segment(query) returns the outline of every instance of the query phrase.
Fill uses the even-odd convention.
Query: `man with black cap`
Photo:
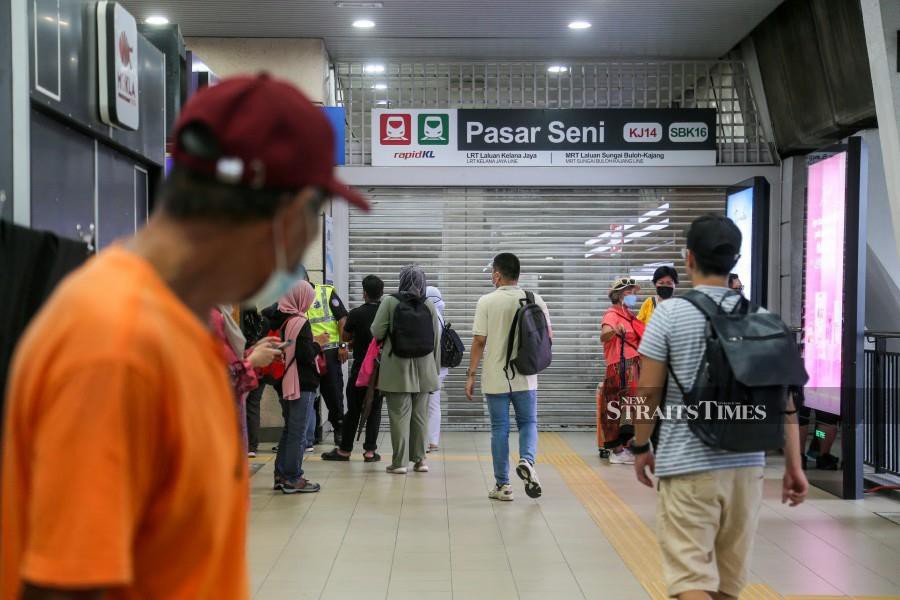
[[[657,306],[640,345],[642,368],[639,391],[652,415],[660,404],[663,388],[667,389],[664,413],[673,417],[662,421],[656,454],[650,443],[654,419],[637,422],[631,448],[638,480],[652,487],[647,470],[658,478],[657,528],[668,595],[683,600],[737,598],[747,581],[750,555],[762,498],[764,452],[732,452],[705,445],[692,431],[686,418],[678,417],[683,400],[678,385],[671,381],[665,388],[669,368],[684,388],[690,390],[706,348],[706,319],[702,312],[684,299],[665,302]],[[728,312],[734,308],[741,297],[726,287],[727,277],[739,258],[742,234],[729,218],[709,215],[694,220],[687,235],[686,266],[696,290],[708,296]],[[796,414],[785,414],[785,471],[783,483],[783,501],[795,506],[803,501],[809,487],[801,467]]]
[[[57,599],[115,597],[168,598],[247,598],[249,594],[245,555],[248,500],[248,468],[224,358],[206,323],[213,306],[238,302],[267,307],[294,283],[305,248],[316,236],[322,204],[333,194],[365,209],[365,199],[336,180],[333,171],[333,132],[324,114],[292,85],[262,75],[232,78],[198,92],[184,108],[173,133],[174,168],[158,195],[153,219],[135,237],[106,250],[68,278],[54,293],[20,342],[10,381],[2,470],[2,535],[0,539],[0,598]]]

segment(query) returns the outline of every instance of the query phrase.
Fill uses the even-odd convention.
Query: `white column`
[[[900,231],[900,170],[896,168],[900,161],[900,75],[897,62],[897,33],[900,29],[900,4],[895,0],[861,0],[866,41],[873,87],[890,211],[895,233]],[[895,236],[897,240],[897,249],[900,254],[900,236]]]
[[[12,147],[13,179],[12,187],[13,217],[15,223],[27,227],[31,225],[30,182],[30,118],[31,114],[30,99],[28,33],[28,2],[12,2],[10,7],[11,43],[12,131],[13,143]]]

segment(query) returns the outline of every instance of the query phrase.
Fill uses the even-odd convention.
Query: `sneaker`
[[[610,464],[628,464],[633,465],[635,462],[635,458],[629,449],[625,448],[620,453],[611,452],[609,456],[609,460]]]
[[[254,451],[248,451],[248,458],[255,458],[257,457],[257,453]]]
[[[272,453],[277,454],[278,452],[278,447],[277,445],[272,447]]]
[[[368,454],[364,455],[364,462],[369,463],[380,462],[381,460],[381,455],[374,451],[370,457]]]
[[[312,453],[315,451],[315,447],[314,446],[310,446],[305,449],[305,453]]]
[[[439,446],[435,444],[429,444],[427,448],[426,453],[430,453],[439,451]]]
[[[321,488],[319,484],[310,482],[302,477],[292,481],[284,482],[281,487],[282,494],[309,493],[314,493],[319,492]]]
[[[407,467],[403,466],[397,466],[391,465],[386,468],[386,472],[390,474],[404,475],[407,474]]]
[[[331,451],[322,454],[321,456],[322,460],[327,461],[341,461],[345,462],[350,460],[350,456],[348,455],[341,454],[337,448],[336,448]]]
[[[414,466],[414,471],[416,472],[425,473],[429,472],[429,468],[427,464],[426,464],[424,460],[419,460],[421,461],[416,462]]]
[[[505,484],[501,486],[499,484],[489,492],[489,498],[493,500],[506,501],[512,501],[514,497],[512,488],[510,484]]]
[[[284,484],[284,483],[283,479],[279,476],[276,475],[274,479],[273,490],[281,490]]]
[[[823,454],[825,455],[820,455],[815,459],[816,469],[834,471],[838,470],[840,461],[837,457],[831,454]]]
[[[525,482],[525,491],[527,496],[531,498],[539,498],[542,494],[542,489],[535,469],[533,465],[525,459],[521,459],[516,469],[517,476]]]

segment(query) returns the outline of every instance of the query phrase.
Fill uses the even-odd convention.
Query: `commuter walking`
[[[606,368],[602,386],[600,429],[603,439],[603,447],[609,451],[609,464],[633,464],[634,458],[626,445],[633,435],[633,424],[622,421],[627,413],[619,411],[620,418],[607,418],[609,408],[621,403],[623,397],[636,395],[640,369],[639,344],[644,331],[644,324],[636,318],[632,310],[636,303],[639,286],[634,278],[620,277],[612,283],[608,295],[611,305],[602,318],[601,332]]]
[[[667,300],[674,296],[675,288],[679,281],[677,272],[672,266],[661,266],[656,269],[653,275],[652,280],[656,294],[647,298],[643,303],[637,316],[638,320],[645,324],[649,323],[650,317],[658,304]]]
[[[321,378],[321,395],[328,410],[328,420],[331,424],[334,432],[334,441],[336,446],[341,446],[342,422],[344,414],[343,365],[349,358],[348,346],[342,339],[348,313],[341,299],[337,294],[333,286],[325,284],[316,284],[315,289],[315,300],[308,313],[314,336],[318,337],[323,334],[328,335],[328,340],[323,347],[326,364],[326,369]],[[317,422],[315,444],[321,443],[321,428]]]
[[[752,310],[748,302],[727,287],[727,275],[736,262],[741,246],[741,233],[731,220],[718,216],[705,216],[694,221],[687,235],[686,267],[695,289],[677,300],[658,305],[640,346],[642,369],[639,392],[653,416],[666,388],[665,413],[673,416],[660,424],[659,444],[655,454],[650,439],[655,417],[637,423],[632,449],[636,456],[634,468],[639,481],[653,487],[648,471],[658,478],[657,523],[668,595],[682,599],[737,598],[746,584],[750,558],[762,497],[766,448],[784,447],[785,462],[782,501],[794,506],[804,501],[809,486],[801,467],[796,410],[786,390],[772,385],[802,385],[806,378],[793,338],[782,322],[762,309]],[[743,373],[754,371],[756,362],[774,348],[762,388],[745,387],[744,392],[775,394],[774,424],[783,421],[784,427],[769,428],[753,420],[741,426],[735,417],[714,423],[714,436],[701,418],[689,423],[683,409],[696,405],[699,393],[718,393],[722,379],[734,381],[734,373],[721,370],[735,368],[735,359],[703,361],[709,351],[707,330],[718,326],[713,317],[729,312],[729,327],[742,327],[742,323],[769,319],[783,334],[743,339],[749,355],[756,357],[740,365]],[[724,398],[732,407],[749,396]],[[714,386],[695,386],[701,376]],[[725,448],[757,449],[738,451]]]
[[[413,462],[415,472],[427,472],[426,451],[428,395],[439,388],[440,352],[440,322],[434,306],[424,298],[427,286],[425,272],[419,266],[411,265],[403,268],[400,274],[399,293],[383,299],[370,329],[374,338],[384,342],[377,384],[377,388],[385,394],[390,422],[393,451],[392,464],[385,469],[391,474],[406,474],[409,462]]]
[[[261,398],[266,384],[266,376],[259,376],[257,386],[248,392],[244,405],[246,414],[245,424],[247,435],[248,457],[255,458],[258,450],[260,421]],[[265,338],[268,331],[265,320],[254,306],[240,309],[240,329],[246,341],[246,348],[249,349],[256,345],[259,341]]]
[[[353,361],[347,386],[347,412],[344,417],[341,445],[328,452],[322,454],[322,459],[328,461],[348,461],[351,456],[357,431],[363,412],[367,388],[355,385],[372,339],[371,327],[383,296],[384,282],[375,275],[367,275],[362,282],[364,304],[350,311],[343,332],[343,341],[349,344],[353,354]],[[366,433],[363,446],[365,462],[379,462],[382,458],[376,451],[381,419],[383,396],[379,390],[375,390],[369,415],[365,424]]]
[[[247,554],[248,466],[239,433],[233,393],[219,343],[209,330],[208,316],[215,305],[244,303],[265,306],[284,294],[309,243],[316,239],[321,207],[329,195],[341,196],[364,208],[365,199],[336,180],[333,173],[333,132],[323,112],[290,84],[264,75],[231,78],[197,92],[183,108],[172,136],[174,167],[161,186],[150,222],[132,239],[113,245],[76,271],[52,294],[19,343],[9,381],[3,450],[0,534],[0,598],[137,597],[141,598],[248,599]]]
[[[319,484],[310,482],[303,477],[302,461],[307,444],[309,420],[312,416],[311,407],[315,399],[320,380],[316,360],[328,338],[327,334],[320,334],[314,339],[307,313],[315,298],[314,288],[308,282],[301,280],[278,302],[279,311],[288,316],[285,326],[285,372],[282,382],[283,397],[281,403],[284,424],[275,463],[274,488],[286,494],[318,492],[320,488]]]
[[[440,441],[441,413],[441,400],[443,384],[449,372],[449,367],[441,367],[439,374],[439,389],[429,395],[428,404],[428,443],[427,452],[432,452],[439,449]],[[433,286],[427,286],[426,295],[427,300],[433,304],[437,312],[442,331],[445,323],[444,316],[445,303],[441,291],[437,288]]]
[[[536,460],[538,439],[537,426],[537,397],[538,379],[536,374],[526,375],[511,366],[515,343],[522,340],[513,327],[521,316],[520,310],[530,304],[537,305],[542,313],[547,336],[552,336],[549,313],[545,302],[539,295],[524,291],[518,284],[521,268],[519,257],[509,253],[501,253],[493,259],[491,276],[495,291],[481,297],[477,303],[474,320],[470,364],[467,374],[466,394],[469,401],[473,400],[478,366],[484,358],[481,376],[481,389],[487,401],[491,422],[491,441],[495,486],[489,493],[489,499],[511,501],[515,497],[509,481],[509,406],[513,405],[519,434],[519,462],[516,469],[517,475],[524,481],[526,494],[532,498],[541,497],[542,490],[534,464]]]

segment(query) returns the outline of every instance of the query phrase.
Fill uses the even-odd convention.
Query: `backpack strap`
[[[708,320],[717,315],[725,314],[725,311],[721,308],[721,304],[717,303],[707,295],[696,290],[691,290],[679,297],[687,301],[700,311],[705,317]]]

